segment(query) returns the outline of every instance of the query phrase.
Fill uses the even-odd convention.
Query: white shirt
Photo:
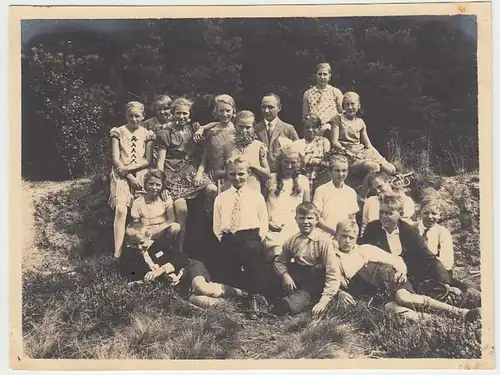
[[[357,213],[359,210],[356,191],[344,183],[339,189],[331,181],[318,187],[314,195],[313,202],[320,211],[321,213],[321,217],[327,226],[335,230],[338,222],[348,219],[350,215]]]
[[[247,186],[244,186],[239,189],[240,199],[240,222],[238,228],[234,231],[259,228],[259,234],[262,240],[267,235],[268,227],[268,214],[265,201],[261,193]],[[237,193],[237,189],[232,186],[229,189],[221,193],[216,197],[214,205],[213,232],[220,241],[224,232],[230,232],[231,218]]]
[[[390,233],[384,228],[382,227],[386,234],[387,240],[392,254],[400,256],[402,252],[402,246],[399,235],[399,228],[397,227]]]
[[[276,117],[270,122],[264,119],[264,122],[266,126],[266,130],[270,133],[271,133],[275,126],[278,120],[278,117]]]
[[[433,254],[437,255],[437,257],[442,263],[446,270],[451,270],[453,266],[454,260],[453,246],[453,242],[451,234],[448,229],[438,224],[436,224],[429,228],[426,234],[426,242],[429,249]],[[419,232],[421,236],[424,236],[424,232],[427,228],[423,224],[421,220],[419,220],[418,225]]]

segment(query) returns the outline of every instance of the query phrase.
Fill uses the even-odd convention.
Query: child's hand
[[[195,186],[200,186],[202,181],[202,178],[203,176],[201,172],[197,172],[195,175],[194,179],[193,183],[194,181]]]
[[[128,181],[129,180],[131,187],[135,189],[136,190],[143,190],[143,186],[142,185],[136,177],[130,174],[128,175],[127,176]]]
[[[116,171],[119,175],[123,177],[127,175],[130,171],[130,170],[131,169],[126,166],[120,165],[122,166],[116,167]]]
[[[163,274],[165,270],[161,267],[147,273],[144,278],[146,282],[147,281],[152,281]]]
[[[281,232],[283,227],[283,225],[278,225],[273,222],[269,222],[269,230],[273,232]]]
[[[312,311],[312,315],[315,317],[316,317],[325,311],[329,301],[327,300],[323,300],[319,299],[321,300],[313,307]]]
[[[284,290],[289,294],[290,293],[297,289],[296,285],[292,277],[288,273],[284,273],[282,277]]]
[[[355,305],[356,302],[352,295],[344,291],[339,291],[338,294],[338,301],[345,307],[353,305]]]
[[[194,133],[193,138],[193,139],[195,143],[199,143],[204,137],[204,129],[201,127]]]
[[[169,195],[168,191],[164,189],[164,190],[161,191],[160,196],[163,201],[167,201],[169,197]]]

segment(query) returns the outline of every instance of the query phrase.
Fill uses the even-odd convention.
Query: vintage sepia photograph
[[[338,362],[314,361],[321,368],[419,368],[493,368],[493,279],[491,149],[491,3],[482,3],[298,6],[184,7],[11,7],[11,85],[15,87],[12,110],[13,128],[18,130],[11,143],[15,170],[13,186],[21,206],[12,211],[17,248],[11,244],[11,367],[29,369],[46,363],[47,368],[110,369],[142,368],[144,360],[170,360],[154,369],[176,368],[178,362],[200,369],[206,359],[210,368],[300,368],[295,360],[342,360]],[[426,365],[425,359],[445,360]],[[423,360],[409,366],[407,359]]]

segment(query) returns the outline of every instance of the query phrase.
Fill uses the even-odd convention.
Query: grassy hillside
[[[84,179],[67,182],[24,183],[25,200],[24,217],[26,240],[23,250],[23,330],[25,355],[34,358],[93,358],[100,359],[123,358],[163,359],[268,358],[326,358],[389,357],[412,358],[425,357],[480,358],[480,322],[469,324],[442,315],[420,325],[401,321],[379,309],[384,297],[361,303],[347,311],[339,310],[334,303],[321,321],[313,321],[308,313],[293,317],[280,318],[270,315],[258,321],[247,321],[232,300],[214,309],[202,310],[180,298],[174,291],[153,284],[131,289],[117,274],[112,256],[112,212],[107,205],[107,186]],[[479,259],[479,205],[476,174],[455,177],[415,181],[415,195],[430,184],[439,189],[439,193],[454,203],[445,208],[444,223],[453,230],[456,248],[456,272],[460,278],[478,283]]]

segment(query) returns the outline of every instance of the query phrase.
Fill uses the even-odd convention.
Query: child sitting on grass
[[[296,211],[296,221],[300,231],[285,242],[281,253],[274,262],[274,267],[277,274],[281,279],[286,296],[277,300],[273,305],[272,312],[278,315],[291,314],[297,314],[307,309],[311,304],[315,304],[312,310],[313,316],[323,312],[332,298],[337,294],[340,286],[340,277],[339,260],[336,254],[336,250],[330,236],[317,228],[319,217],[319,212],[316,206],[309,202],[298,204]]]
[[[370,197],[364,202],[361,229],[361,234],[363,234],[365,228],[368,223],[379,219],[380,200],[382,196],[395,193],[402,195],[404,205],[401,219],[410,224],[414,224],[411,218],[415,213],[415,205],[413,201],[410,197],[391,186],[390,177],[385,172],[379,171],[371,175],[369,182],[371,188],[375,191],[376,195]]]
[[[123,250],[119,265],[121,275],[125,277],[131,282],[144,281],[151,281],[163,275],[177,274],[187,265],[188,259],[186,255],[180,252],[173,250],[171,244],[171,239],[166,235],[158,237],[155,241],[153,241],[145,223],[138,221],[130,223],[126,229],[127,245]]]
[[[313,198],[313,202],[321,213],[320,218],[317,226],[332,236],[335,236],[335,232],[338,222],[347,219],[354,219],[355,215],[359,210],[356,192],[350,187],[345,184],[348,173],[348,161],[345,156],[337,155],[333,155],[330,160],[331,181],[318,187]]]
[[[437,197],[430,194],[426,196],[424,196],[420,204],[419,221],[418,219],[417,226],[420,234],[426,243],[430,251],[440,260],[444,267],[451,275],[454,261],[453,246],[453,242],[451,234],[449,230],[438,223],[441,214],[439,201]]]
[[[172,199],[164,189],[165,174],[159,170],[149,170],[144,178],[146,194],[136,199],[133,203],[131,210],[131,215],[134,221],[140,221],[145,225],[153,240],[164,234],[174,238],[178,242],[178,235],[181,229],[180,225],[175,220],[175,213]],[[179,251],[183,250],[179,247]]]
[[[132,283],[144,281],[163,280],[169,285],[187,289],[190,293],[189,301],[197,306],[204,307],[212,306],[221,302],[224,296],[244,297],[247,293],[240,289],[217,283],[211,281],[210,276],[204,264],[196,259],[190,259],[183,253],[172,249],[167,237],[163,236],[154,241],[152,241],[145,225],[140,222],[133,222],[127,228],[127,241],[128,245],[124,250],[120,263],[120,273]]]
[[[395,294],[391,297],[395,300],[385,305],[386,310],[394,312],[407,319],[419,320],[422,315],[417,313],[414,309],[428,309],[436,312],[440,311],[450,313],[464,318],[471,310],[460,308],[441,302],[430,297],[416,294],[412,286],[406,279],[407,267],[401,257],[387,252],[372,245],[356,245],[356,240],[358,236],[358,228],[355,222],[347,220],[339,223],[337,227],[337,239],[339,250],[341,282],[341,287],[348,291],[339,291],[339,301],[345,305],[355,304],[355,299],[350,293],[355,295],[366,294],[370,289],[359,276],[358,272],[370,262],[392,267],[392,272],[378,273],[382,278],[378,281],[378,285],[390,285],[389,289]]]

